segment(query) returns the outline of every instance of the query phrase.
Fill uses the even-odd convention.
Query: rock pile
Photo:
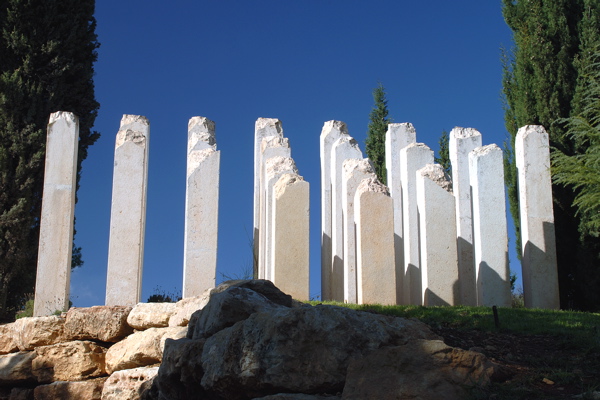
[[[418,321],[379,315],[326,305],[312,306],[296,302],[267,280],[229,281],[200,297],[187,299],[175,304],[139,304],[134,307],[110,307],[74,308],[60,316],[28,318],[0,327],[0,399],[138,399],[155,400],[188,399],[265,399],[278,400],[443,398],[462,399],[470,388],[487,384],[496,368],[482,354],[448,347],[424,324]]]

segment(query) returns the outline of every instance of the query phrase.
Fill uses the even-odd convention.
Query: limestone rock
[[[219,285],[211,291],[211,295],[222,292],[232,287],[239,287],[249,289],[261,294],[274,303],[287,307],[292,307],[293,300],[291,296],[283,292],[278,288],[269,280],[258,279],[256,280],[232,280],[224,282]]]
[[[115,372],[106,380],[102,393],[101,400],[140,400],[142,393],[150,387],[152,382],[158,371],[158,367],[141,367],[139,368],[130,369]]]
[[[12,324],[14,337],[17,343],[19,350],[31,350],[35,347],[49,345],[64,341],[64,335],[63,330],[65,319],[59,316],[47,316],[45,317],[29,317],[18,319]]]
[[[234,286],[223,292],[213,294],[209,303],[201,310],[193,314],[188,329],[187,337],[193,339],[207,338],[219,331],[235,324],[236,322],[244,320],[254,313],[261,311],[274,310],[285,307],[274,303],[261,294],[249,289]]]
[[[37,355],[33,352],[18,352],[0,356],[0,386],[10,386],[18,384],[26,384],[35,382],[35,378],[32,372],[32,361]]]
[[[201,383],[204,390],[210,391],[221,397],[235,400],[252,396],[257,397],[284,392],[301,393],[336,393],[342,390],[349,362],[383,346],[393,346],[405,344],[412,339],[438,339],[425,324],[417,321],[371,314],[332,306],[317,306],[289,309],[283,308],[253,314],[247,319],[219,332],[207,339],[202,354],[203,377]]]
[[[127,323],[127,319],[132,307],[118,306],[95,306],[88,308],[71,308],[67,313],[65,325],[65,333],[70,340],[98,340],[106,342],[116,342],[134,331]]]
[[[205,343],[205,339],[194,340],[186,338],[178,340],[166,340],[162,363],[159,369],[158,374],[153,383],[151,391],[147,393],[147,400],[170,399],[184,399],[201,398],[205,391],[202,389],[200,381],[203,374],[201,357],[203,349]]]
[[[414,340],[402,346],[386,347],[374,351],[362,358],[358,358],[350,362],[342,399],[349,400],[354,399],[358,400],[373,399],[383,400],[388,399],[408,399],[416,398],[426,400],[431,399],[460,400],[468,397],[468,388],[477,385],[486,385],[494,371],[494,365],[482,354],[450,347],[439,340]]]
[[[39,382],[68,381],[76,381],[99,377],[105,375],[105,357],[106,349],[90,341],[74,341],[52,345],[37,347],[34,352],[37,356],[32,362],[32,371]]]
[[[164,327],[168,326],[170,317],[174,314],[176,307],[175,303],[159,302],[155,303],[139,303],[132,309],[127,318],[127,323],[132,327],[138,330],[144,330],[153,327]]]
[[[125,339],[113,345],[106,353],[106,371],[110,374],[116,371],[146,366],[158,363],[162,360],[162,356],[163,350],[161,346],[161,341],[163,337],[173,337],[181,333],[181,327],[174,327],[172,328],[150,328],[144,331],[137,332],[129,336]]]
[[[19,350],[15,338],[14,339],[13,323],[10,324],[0,325],[0,338],[3,338],[0,341],[0,355],[11,353]]]
[[[28,388],[12,388],[7,398],[9,400],[34,400],[34,389]]]
[[[214,289],[209,289],[199,296],[185,298],[175,303],[175,310],[169,320],[169,327],[182,326],[187,326],[192,314],[197,311],[203,309],[210,299],[210,292]]]
[[[51,384],[38,386],[34,390],[34,398],[37,400],[53,399],[54,400],[101,400],[102,390],[106,378],[98,378],[92,380],[76,382],[55,382]]]

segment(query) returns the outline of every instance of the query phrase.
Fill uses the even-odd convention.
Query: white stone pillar
[[[363,156],[355,139],[347,135],[342,135],[334,144],[332,148],[331,163],[332,199],[332,249],[331,290],[330,294],[332,300],[340,301],[344,301],[344,232],[342,212],[342,200],[344,196],[342,185],[343,164],[346,159],[362,159]]]
[[[355,213],[357,244],[357,299],[359,304],[376,304],[391,305],[396,304],[396,292],[394,243],[393,204],[387,188],[375,177],[364,179],[357,189],[355,196]]]
[[[525,307],[537,308],[559,309],[559,293],[554,222],[550,168],[548,135],[542,126],[525,126],[518,130],[515,145],[518,174],[521,234],[522,248],[522,271]]]
[[[267,194],[266,183],[266,160],[275,157],[291,157],[291,151],[288,139],[281,136],[269,136],[263,138],[261,144],[259,175],[260,182],[259,187],[259,209],[258,240],[259,246],[257,254],[258,274],[258,279],[266,279],[266,274],[265,267],[267,263],[265,260],[266,253],[265,252],[266,246],[261,246],[260,243],[266,243],[266,225],[267,221],[266,206],[266,198]]]
[[[262,139],[269,136],[283,136],[283,131],[281,123],[278,119],[268,118],[258,118],[255,124],[254,155],[254,190],[253,213],[253,247],[254,251],[253,258],[253,274],[255,278],[258,277],[258,253],[260,246],[258,229],[259,231],[260,205],[260,173],[261,167],[260,158]]]
[[[45,169],[43,190],[37,270],[35,291],[34,316],[52,315],[57,310],[63,311],[69,307],[69,293],[73,237],[73,228],[76,184],[79,124],[77,117],[73,114],[68,112],[57,112],[50,115],[48,126],[46,144]]]
[[[356,248],[356,236],[354,216],[354,201],[357,188],[364,179],[376,177],[374,169],[369,159],[346,159],[343,164],[342,191],[343,196],[342,201],[343,227],[344,244],[343,249],[344,275],[344,302],[356,304],[357,300]]]
[[[475,149],[469,153],[469,171],[472,194],[473,239],[478,301],[478,306],[488,306],[511,307],[510,276],[508,262],[508,247],[503,160],[503,152],[497,145],[493,144]]]
[[[419,217],[420,252],[420,265],[422,281],[422,304],[426,306],[439,306],[456,305],[460,303],[459,275],[456,242],[455,198],[452,192],[452,184],[440,164],[429,164],[417,171],[417,197]]]
[[[473,235],[471,201],[471,194],[468,156],[470,151],[482,146],[482,136],[477,130],[470,128],[464,128],[456,127],[451,131],[449,139],[449,152],[452,168],[452,176],[453,190],[456,201],[456,217],[457,235],[456,242],[458,253],[458,260],[461,296],[460,301],[461,305],[477,306],[477,296],[473,249]]]
[[[302,177],[296,174],[283,174],[274,186],[273,213],[273,275],[272,280],[274,284],[284,292],[290,295],[296,300],[309,301],[309,183],[304,181]]]
[[[289,157],[272,157],[266,160],[265,190],[266,188],[265,205],[265,234],[264,248],[265,260],[265,279],[273,281],[273,230],[274,222],[273,218],[274,198],[274,192],[273,188],[282,175],[287,174],[299,174],[293,159]]]
[[[419,244],[418,215],[416,181],[417,171],[426,165],[434,163],[434,155],[432,150],[423,143],[412,143],[400,151],[401,170],[403,217],[404,253],[403,303],[407,304],[420,305],[422,301],[421,288],[421,275],[419,259]]]
[[[116,137],[111,214],[107,276],[106,297],[106,305],[120,305],[131,306],[136,304],[140,301],[143,265],[146,207],[148,158],[149,122],[145,117],[134,115],[124,115],[121,121],[121,125]]]
[[[218,219],[220,163],[220,151],[216,151],[215,128],[214,122],[203,117],[193,117],[188,122],[187,175],[185,215],[184,260],[183,285],[183,297],[189,297],[198,296],[208,289],[214,287],[216,282]]]
[[[331,169],[331,152],[334,142],[342,135],[347,135],[347,128],[345,123],[333,120],[325,122],[320,135],[320,153],[321,175],[321,300],[331,300],[331,286],[332,256],[332,245],[331,241],[332,229],[332,192]]]
[[[402,304],[403,300],[403,284],[402,280],[404,273],[404,250],[403,231],[402,198],[400,151],[410,144],[416,142],[416,132],[414,126],[409,123],[393,123],[388,125],[385,144],[386,158],[387,184],[392,198],[394,209],[394,239],[396,274],[396,283],[398,304]]]

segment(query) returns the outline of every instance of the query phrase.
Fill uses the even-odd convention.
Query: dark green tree
[[[367,135],[365,144],[367,157],[372,161],[377,175],[381,182],[387,184],[385,160],[385,139],[388,126],[392,121],[388,116],[387,100],[385,90],[382,84],[378,82],[378,86],[373,91],[373,96],[375,104],[370,113],[370,121],[368,127]]]
[[[97,58],[96,50],[99,46],[95,32],[94,0],[0,0],[0,319],[9,317],[24,304],[34,287],[37,257],[47,122],[50,114],[57,111],[71,111],[79,117],[80,127],[78,171],[77,182],[81,172],[81,162],[87,157],[87,149],[100,135],[92,130],[99,106],[94,97],[93,65]],[[76,261],[80,254],[79,248],[74,246]]]
[[[551,146],[569,156],[585,152],[586,144],[578,144],[561,121],[573,115],[580,107],[582,89],[585,85],[581,73],[586,63],[589,46],[598,39],[600,22],[600,4],[595,0],[503,0],[503,14],[506,22],[513,32],[514,47],[511,54],[504,54],[503,92],[505,101],[505,121],[510,137],[506,145],[505,175],[511,210],[517,231],[518,250],[520,254],[520,230],[516,167],[514,157],[514,143],[518,127],[530,124],[543,125],[549,133]],[[554,184],[553,191],[561,308],[596,309],[600,308],[598,256],[600,252],[600,241],[589,235],[580,235],[580,216],[576,214],[572,188]]]
[[[447,176],[451,176],[451,163],[449,153],[449,135],[447,131],[443,129],[443,131],[438,142],[439,146],[438,156],[435,158],[435,162],[441,165],[444,171],[449,175]]]

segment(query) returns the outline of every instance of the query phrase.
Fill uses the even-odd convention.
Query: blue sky
[[[506,138],[502,111],[500,48],[511,46],[511,35],[501,16],[501,1],[461,0],[402,1],[314,0],[201,1],[99,0],[96,5],[97,33],[101,45],[95,69],[96,96],[101,105],[94,129],[102,134],[84,162],[76,214],[77,245],[82,247],[84,266],[72,272],[71,296],[75,306],[104,305],[108,249],[114,144],[122,114],[144,114],[151,123],[146,236],[142,301],[146,300],[157,286],[167,292],[181,291],[182,281],[187,125],[191,116],[204,116],[216,122],[217,147],[221,152],[219,239],[217,280],[242,273],[251,263],[250,235],[252,230],[254,121],[259,117],[280,118],[300,174],[311,184],[311,297],[320,295],[320,207],[319,136],[324,122],[333,119],[346,122],[350,134],[364,147],[369,113],[373,105],[372,91],[379,81],[386,87],[390,116],[397,122],[412,122],[417,130],[417,139],[437,151],[440,133],[457,126],[478,128],[485,144],[502,144]],[[520,274],[511,233],[510,252],[511,268]]]

